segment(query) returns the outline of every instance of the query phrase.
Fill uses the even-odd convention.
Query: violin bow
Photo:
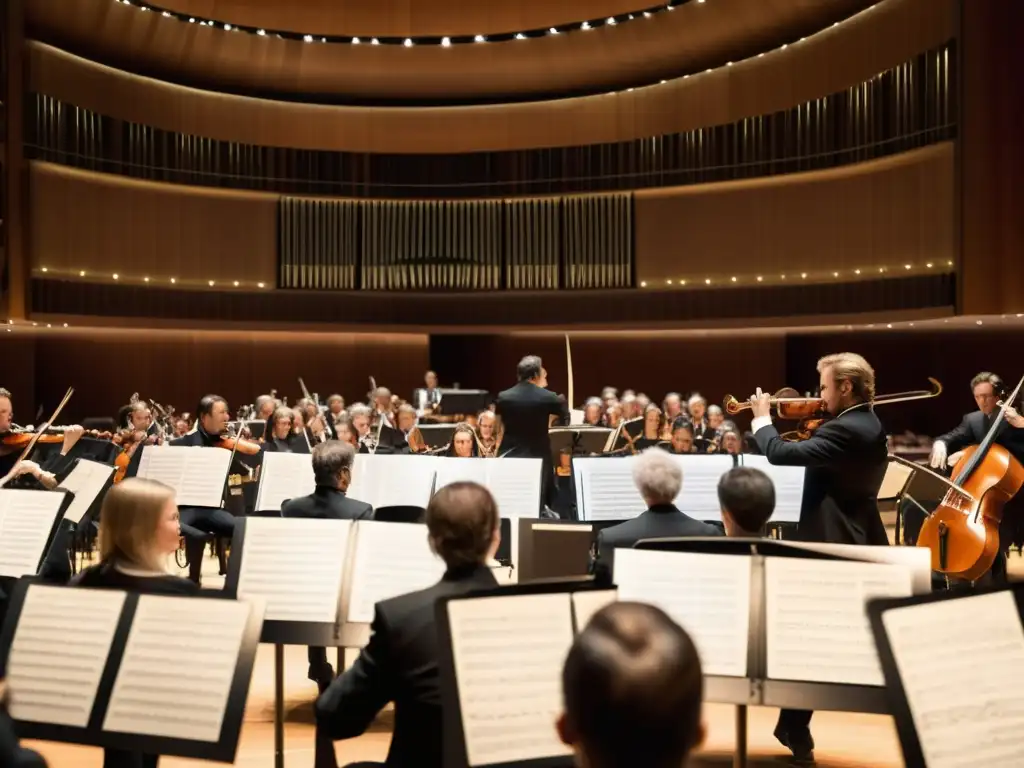
[[[575,401],[574,396],[574,381],[572,363],[571,345],[569,335],[565,333],[565,338],[568,380],[568,389],[567,394],[570,419],[570,426],[572,422],[571,416]]]
[[[20,464],[24,461],[34,448],[39,439],[58,417],[63,408],[71,398],[74,392],[73,388],[69,388],[65,395],[48,420],[41,425],[27,444],[7,475],[0,479],[0,488],[4,487],[12,478],[16,476]]]

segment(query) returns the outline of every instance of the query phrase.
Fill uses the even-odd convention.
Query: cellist
[[[877,494],[886,471],[888,457],[886,433],[873,410],[875,391],[875,372],[862,356],[851,353],[838,353],[821,358],[816,365],[820,376],[820,396],[823,408],[832,418],[815,431],[809,439],[799,442],[784,442],[772,424],[770,396],[759,389],[750,399],[753,418],[751,428],[759,448],[772,465],[807,466],[797,538],[806,541],[882,545],[889,543],[877,506]],[[774,735],[799,761],[812,761],[814,744],[809,727],[812,711],[782,709]]]

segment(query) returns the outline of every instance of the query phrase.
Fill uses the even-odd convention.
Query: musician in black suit
[[[682,487],[683,475],[681,466],[662,448],[649,448],[639,455],[633,467],[633,480],[648,509],[635,518],[601,531],[597,537],[593,570],[598,578],[610,581],[613,574],[614,548],[632,548],[639,540],[665,538],[713,536],[722,536],[722,531],[716,527],[690,517],[678,509],[674,502]]]
[[[804,541],[888,545],[888,538],[878,510],[877,493],[885,474],[888,458],[886,434],[872,407],[875,391],[875,372],[862,356],[851,353],[840,353],[820,358],[817,367],[820,377],[820,395],[825,409],[833,418],[816,430],[811,438],[800,442],[784,442],[772,424],[770,397],[759,389],[750,399],[753,417],[751,428],[758,446],[771,464],[807,467],[797,538]],[[809,727],[812,712],[800,710],[782,710],[775,732],[776,738],[790,749],[798,761],[813,760],[813,741]]]
[[[518,384],[500,393],[496,402],[496,413],[504,430],[501,447],[502,454],[511,458],[542,458],[542,503],[550,508],[553,500],[553,468],[548,430],[553,416],[568,423],[569,415],[567,403],[555,394],[547,390],[547,372],[544,368],[540,357],[531,355],[523,358],[517,366]]]
[[[980,445],[988,433],[998,415],[998,402],[1007,395],[1003,381],[997,374],[982,371],[971,380],[971,388],[978,410],[965,415],[959,425],[949,432],[938,437],[933,443],[930,461],[932,467],[939,470],[956,465],[965,447]],[[1003,518],[1000,528],[1000,551],[991,568],[992,578],[998,582],[1006,581],[1006,563],[1005,554],[1012,542],[1021,538],[1016,532],[1022,521],[1024,509],[1024,495],[1019,494],[1004,507]],[[995,433],[995,443],[1002,446],[1019,462],[1024,463],[1024,420],[1013,407],[1009,407],[1005,412],[1005,419]]]
[[[266,421],[266,427],[264,433],[263,452],[310,453],[310,446],[304,433],[294,433],[294,413],[292,409],[283,406],[276,409]]]
[[[351,482],[355,451],[351,445],[335,440],[317,444],[312,450],[312,464],[316,487],[313,494],[300,498],[288,500],[281,506],[282,517],[345,520],[369,520],[373,518],[373,507],[367,503],[347,498],[346,492]],[[322,647],[309,647],[308,652],[309,667],[308,678],[316,682],[322,693],[334,678],[334,671],[327,659],[326,649]]]
[[[441,401],[441,393],[438,387],[438,383],[437,374],[433,371],[427,371],[424,378],[425,386],[414,390],[411,404],[415,409],[417,416],[424,416],[432,414],[437,408]]]
[[[317,726],[336,740],[360,736],[387,702],[395,703],[395,726],[386,765],[398,768],[440,768],[442,764],[441,719],[435,603],[439,598],[497,586],[487,563],[495,555],[500,541],[499,512],[490,491],[475,483],[461,482],[446,486],[432,497],[426,511],[426,532],[433,550],[446,562],[447,570],[440,582],[430,588],[380,602],[376,607],[369,644],[362,650],[354,665],[332,683],[316,704]]]

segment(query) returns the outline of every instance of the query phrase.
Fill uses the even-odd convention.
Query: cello
[[[1010,396],[999,403],[999,409],[987,434],[979,445],[966,448],[953,470],[952,483],[937,508],[924,522],[916,544],[931,549],[932,569],[946,575],[974,582],[990,569],[999,551],[999,531],[1004,505],[1018,493],[1024,484],[1024,468],[1006,448],[995,443],[996,436],[1004,426],[1006,409],[1015,402],[1024,382],[1023,377]]]

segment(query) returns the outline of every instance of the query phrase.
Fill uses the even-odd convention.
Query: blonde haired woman
[[[100,516],[99,545],[100,562],[80,573],[72,582],[73,586],[118,588],[138,592],[183,595],[196,594],[200,589],[192,581],[169,574],[166,569],[167,556],[178,550],[180,535],[179,517],[173,490],[159,482],[138,478],[129,478],[110,489],[103,501]]]

